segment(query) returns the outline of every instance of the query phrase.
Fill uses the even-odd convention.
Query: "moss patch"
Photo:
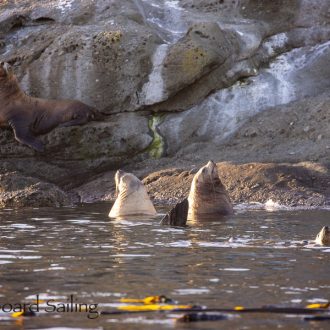
[[[115,43],[120,41],[123,35],[122,31],[118,31],[120,30],[116,31],[104,31],[99,33],[93,37],[94,40],[99,43],[105,46],[108,43]]]
[[[199,69],[207,65],[209,61],[209,59],[208,55],[206,51],[199,47],[196,47],[186,50],[183,54],[182,66],[185,72],[194,75],[196,74],[201,70]]]
[[[148,152],[150,157],[157,159],[161,158],[164,152],[164,142],[162,136],[158,133],[157,128],[157,126],[161,123],[162,119],[162,115],[152,115],[148,122],[149,129],[152,131],[153,135],[153,140],[147,149],[147,153]]]

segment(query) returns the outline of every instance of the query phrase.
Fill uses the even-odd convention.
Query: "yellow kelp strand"
[[[125,303],[139,303],[148,304],[167,303],[172,302],[172,299],[165,297],[167,296],[160,295],[162,296],[149,296],[142,299],[130,298],[122,298],[121,297],[120,302]]]
[[[327,303],[322,303],[324,304],[318,303],[310,304],[306,306],[306,308],[311,309],[327,308],[329,308],[330,307],[330,303],[329,302]]]
[[[21,317],[19,316],[23,316],[24,312],[25,311],[18,311],[20,312],[15,312],[11,314],[11,317],[16,318]]]
[[[121,306],[117,308],[117,309],[125,311],[164,311],[178,309],[190,309],[194,306],[188,305],[163,305],[155,304],[151,304],[149,305],[133,305]]]

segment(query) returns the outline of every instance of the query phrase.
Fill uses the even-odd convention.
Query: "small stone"
[[[244,134],[245,137],[256,137],[258,135],[256,129],[255,129],[251,127],[247,129]]]

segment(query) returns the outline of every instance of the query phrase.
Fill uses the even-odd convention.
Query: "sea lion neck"
[[[220,177],[210,177],[212,176],[203,179],[205,180],[202,182],[196,182],[196,186],[195,188],[198,193],[204,193],[202,192],[208,193],[214,191],[215,187],[222,186],[223,186],[219,178]]]
[[[7,74],[7,76],[0,79],[0,99],[4,98],[4,100],[7,100],[14,97],[25,95],[26,94],[22,92],[16,79],[13,75],[8,76]]]

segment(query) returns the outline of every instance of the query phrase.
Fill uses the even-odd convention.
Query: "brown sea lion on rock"
[[[11,67],[8,63],[0,62],[0,126],[10,125],[14,132],[16,140],[40,152],[44,150],[43,143],[34,137],[46,133],[59,126],[71,126],[84,124],[91,120],[101,120],[103,116],[98,111],[87,105],[77,100],[49,100],[31,97],[27,95],[21,90]]]
[[[117,196],[116,200],[109,213],[109,217],[113,218],[139,215],[148,216],[153,216],[158,215],[151,201],[146,189],[144,185],[137,177],[130,173],[127,173],[121,170],[118,170],[115,175],[116,192]]]
[[[189,205],[188,216],[188,220],[199,221],[199,220],[216,219],[224,215],[233,214],[233,207],[228,194],[219,177],[217,167],[213,161],[210,161],[198,171],[194,177],[191,186],[188,198]]]
[[[324,226],[321,230],[316,237],[315,242],[315,243],[326,246],[330,246],[330,231],[328,226]]]

